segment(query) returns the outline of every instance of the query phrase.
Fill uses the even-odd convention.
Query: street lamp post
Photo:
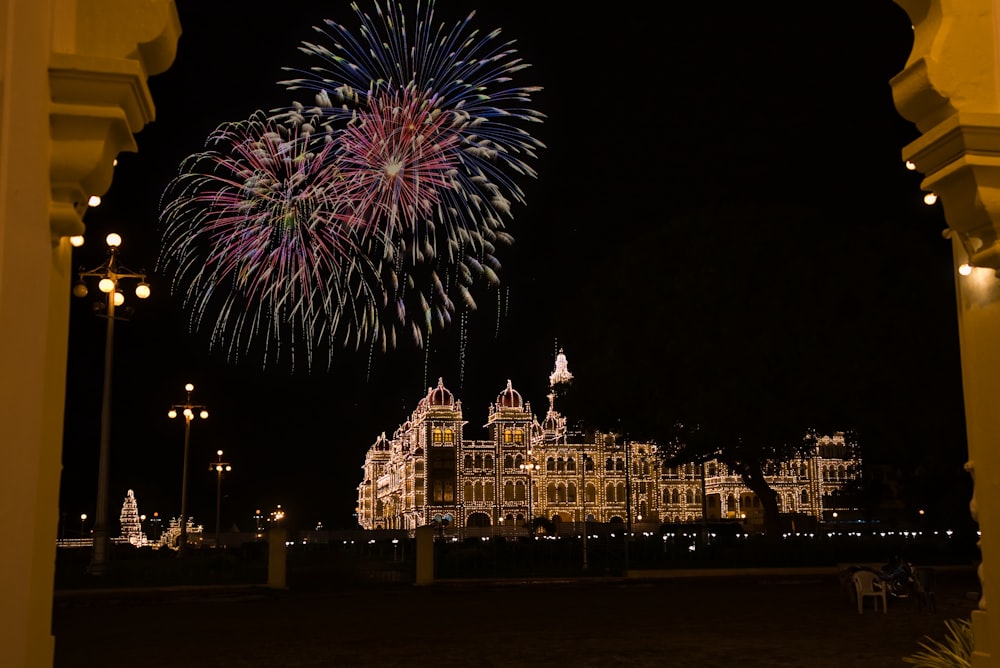
[[[519,468],[527,473],[528,479],[527,497],[528,519],[529,534],[533,535],[534,531],[533,524],[532,493],[532,472],[537,466],[531,459],[531,452],[529,449],[528,454],[528,460],[524,463],[519,465]]]
[[[215,535],[215,547],[219,547],[220,529],[221,501],[221,483],[224,472],[229,472],[233,469],[230,463],[222,461],[223,450],[217,450],[217,461],[209,465],[209,470],[217,473],[217,495],[216,512]]]
[[[81,529],[80,533],[81,539],[85,538],[85,524],[87,517],[87,513],[80,514],[81,525]]]
[[[628,570],[629,564],[629,544],[632,532],[631,484],[630,457],[630,452],[631,447],[628,441],[624,440],[625,489],[625,494],[626,528],[623,543],[623,550],[625,569]],[[614,437],[617,442],[618,435],[614,433]]]
[[[582,546],[583,555],[582,560],[582,567],[583,571],[588,571],[588,542],[587,503],[586,471],[587,463],[589,458],[584,449],[584,445],[581,443],[581,458],[582,486],[581,493],[583,529]]]
[[[149,521],[149,539],[157,542],[162,534],[161,520],[160,520],[158,511],[154,511]]]
[[[196,405],[191,403],[191,394],[194,388],[193,384],[189,383],[184,386],[187,396],[185,404],[174,404],[168,412],[168,417],[174,420],[178,415],[179,410],[185,421],[185,430],[181,498],[181,508],[179,525],[178,556],[182,557],[186,555],[187,545],[187,509],[186,505],[187,485],[187,477],[190,443],[190,428],[197,409],[200,418],[205,419],[209,416],[204,405]]]
[[[106,334],[104,360],[104,370],[97,498],[93,534],[93,551],[88,573],[95,575],[105,575],[109,569],[109,554],[110,532],[108,516],[108,495],[109,473],[112,371],[114,334],[114,325],[116,318],[127,319],[130,309],[124,309],[125,316],[116,316],[116,308],[122,306],[125,299],[118,283],[123,279],[138,279],[134,294],[141,299],[146,299],[150,294],[150,288],[146,281],[145,273],[136,273],[119,264],[118,251],[122,241],[120,235],[111,232],[105,239],[108,249],[106,262],[90,270],[80,270],[72,290],[74,297],[85,298],[89,292],[84,278],[97,278],[99,290],[107,295],[107,305],[95,304],[95,314],[106,319]]]

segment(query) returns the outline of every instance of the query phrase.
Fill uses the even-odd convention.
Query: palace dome
[[[502,408],[522,408],[522,398],[519,392],[513,389],[511,380],[508,380],[505,390],[498,396],[497,403]]]
[[[384,431],[372,446],[377,451],[387,451],[391,450],[392,445],[390,440],[386,436]]]
[[[443,379],[439,378],[438,384],[436,388],[431,388],[427,396],[427,401],[430,406],[450,406],[454,405],[454,396],[443,384]]]

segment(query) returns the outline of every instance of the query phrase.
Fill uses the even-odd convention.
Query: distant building
[[[486,440],[465,439],[462,405],[439,379],[390,439],[383,433],[367,451],[358,492],[357,520],[363,529],[414,529],[445,517],[454,529],[522,530],[529,518],[543,518],[554,523],[621,523],[635,530],[654,530],[664,523],[697,523],[703,520],[740,520],[749,528],[763,524],[759,499],[722,462],[710,461],[702,465],[664,466],[658,444],[626,441],[614,434],[597,432],[586,437],[568,432],[565,418],[554,409],[554,394],[549,395],[549,409],[540,423],[509,380],[488,411]],[[861,475],[861,458],[853,444],[845,442],[843,432],[821,437],[811,456],[770,464],[768,482],[778,492],[780,511],[821,522],[830,510],[830,495]],[[557,373],[567,373],[562,352],[556,364]]]

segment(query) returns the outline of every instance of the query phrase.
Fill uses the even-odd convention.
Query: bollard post
[[[272,528],[268,533],[268,587],[276,589],[286,588],[286,548],[287,530],[280,528]]]
[[[434,583],[434,539],[436,530],[433,525],[417,527],[415,531],[416,539],[416,585],[427,585]]]

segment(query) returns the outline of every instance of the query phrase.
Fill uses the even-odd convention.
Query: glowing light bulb
[[[923,199],[924,203],[928,205],[932,205],[936,203],[938,199],[936,193],[930,192],[924,195]]]
[[[972,272],[972,266],[967,263],[963,263],[959,266],[958,271],[961,275],[966,276],[970,275]]]

